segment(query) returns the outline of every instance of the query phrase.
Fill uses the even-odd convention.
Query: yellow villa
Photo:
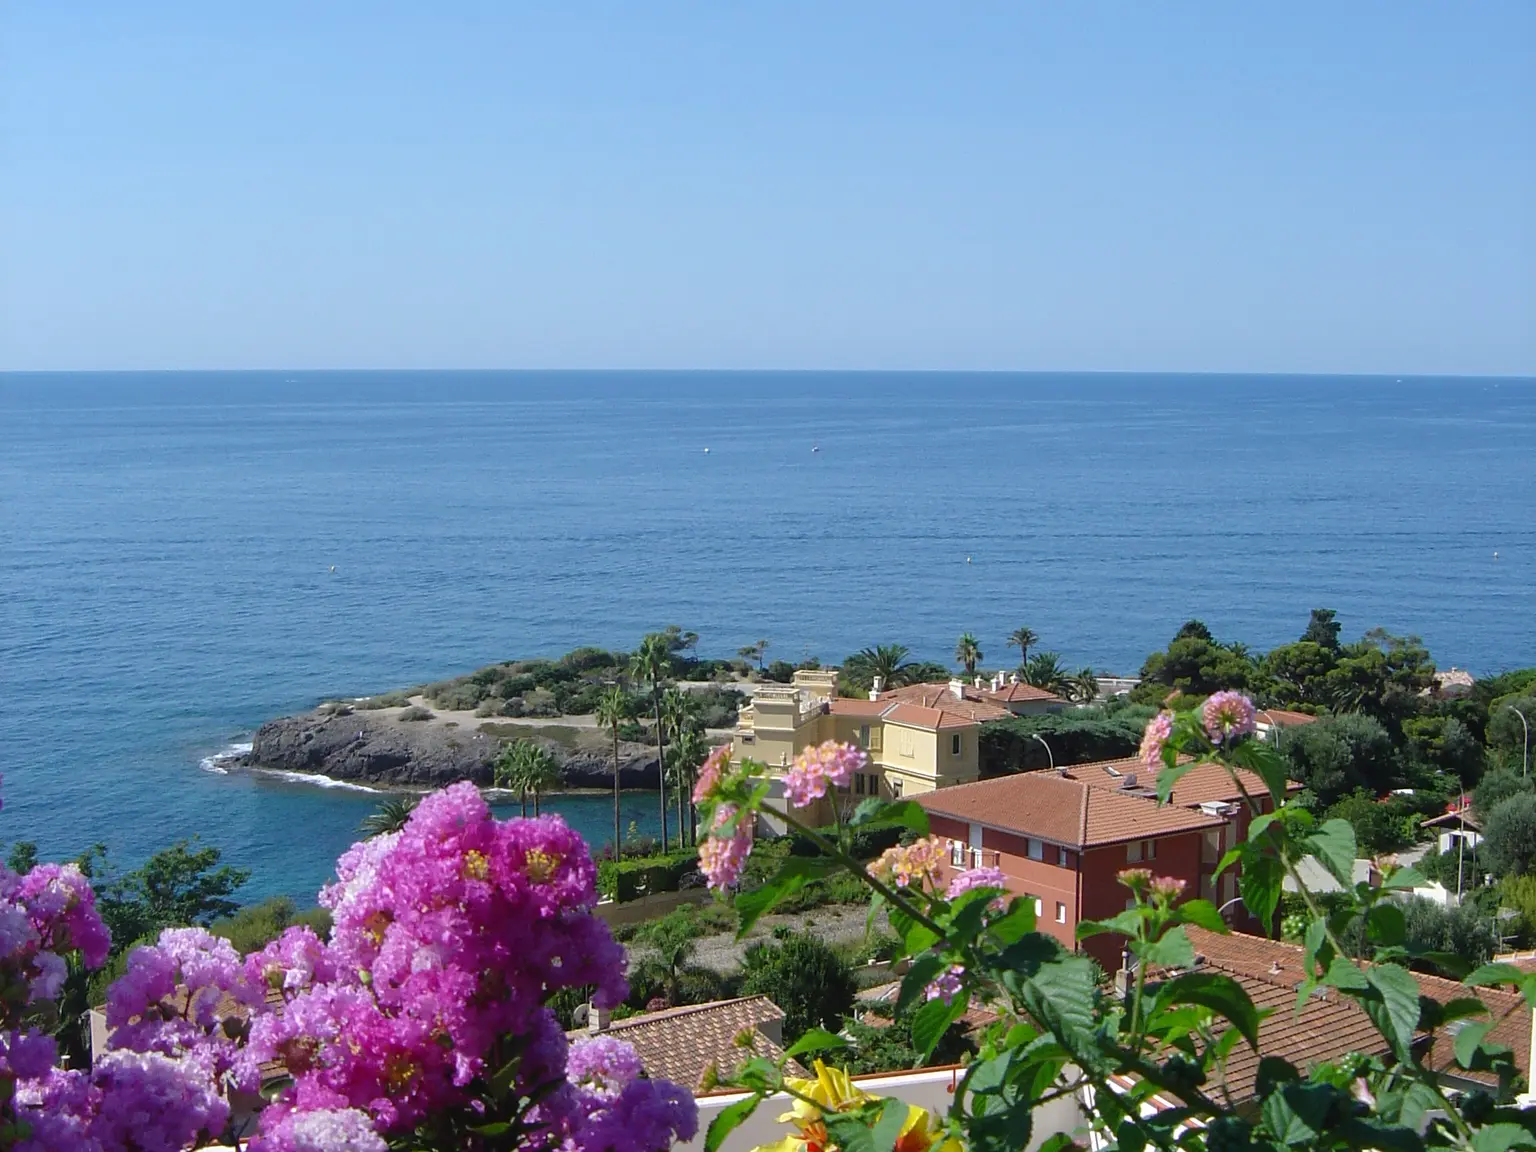
[[[1050,693],[998,677],[970,685],[954,679],[947,684],[917,684],[889,691],[873,690],[867,699],[836,696],[836,670],[799,670],[789,685],[760,685],[751,703],[742,709],[733,737],[733,755],[760,760],[774,769],[786,769],[802,749],[832,739],[864,747],[870,758],[869,771],[856,775],[848,795],[855,802],[862,797],[904,798],[979,779],[978,730],[983,722],[1058,709],[1064,702]]]

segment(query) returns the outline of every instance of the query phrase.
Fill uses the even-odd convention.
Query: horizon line
[[[212,374],[241,375],[376,373],[421,374],[532,374],[699,375],[705,374],[808,375],[814,374],[857,375],[1073,376],[1128,377],[1175,376],[1265,378],[1313,378],[1394,379],[1398,381],[1477,380],[1536,382],[1536,373],[1345,371],[1308,370],[1304,371],[1205,369],[931,368],[847,368],[825,367],[765,368],[716,367],[358,367],[289,367],[73,368],[0,368],[0,378],[13,376],[95,375],[100,376]]]

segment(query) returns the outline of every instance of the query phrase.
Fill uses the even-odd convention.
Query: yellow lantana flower
[[[814,1062],[815,1079],[787,1079],[787,1086],[800,1095],[793,1098],[792,1108],[778,1117],[779,1121],[793,1124],[795,1132],[772,1144],[760,1146],[752,1152],[832,1152],[837,1146],[830,1142],[823,1120],[823,1113],[848,1111],[880,1098],[859,1088],[846,1070],[827,1067],[820,1059]],[[895,1152],[963,1152],[960,1143],[953,1139],[941,1140],[929,1110],[909,1104],[907,1115],[895,1145]]]

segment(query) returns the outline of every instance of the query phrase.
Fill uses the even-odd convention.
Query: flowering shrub
[[[260,953],[242,960],[227,943],[195,928],[167,930],[154,946],[136,948],[107,999],[112,1048],[87,1072],[54,1069],[56,1050],[48,1033],[68,951],[99,967],[109,947],[89,886],[77,870],[42,865],[24,879],[0,873],[0,1110],[0,1147],[25,1152],[178,1152],[221,1137],[230,1118],[230,1095],[259,1089],[262,1063],[281,1060],[291,1080],[262,1113],[251,1152],[382,1152],[387,1148],[467,1150],[506,1148],[651,1152],[694,1135],[697,1114],[690,1094],[670,1083],[644,1079],[632,1049],[610,1038],[570,1047],[546,1001],[561,989],[594,986],[596,1003],[613,1007],[626,995],[623,952],[595,916],[594,867],[585,845],[558,817],[497,822],[473,786],[463,783],[424,799],[402,831],[357,844],[338,861],[336,882],[320,894],[335,922],[328,941],[295,926]]]
[[[984,1006],[997,1018],[979,1034],[980,1051],[960,1075],[949,1112],[914,1123],[904,1103],[867,1096],[818,1060],[815,1082],[784,1075],[784,1063],[750,1058],[733,1080],[747,1095],[721,1111],[705,1138],[711,1152],[769,1096],[783,1092],[795,1102],[787,1138],[758,1152],[908,1152],[909,1148],[1012,1152],[1030,1145],[1036,1108],[1069,1095],[1082,1103],[1093,1149],[1393,1149],[1463,1148],[1481,1152],[1536,1146],[1536,1112],[1512,1105],[1515,1067],[1508,1050],[1489,1041],[1489,1008],[1472,994],[1443,1004],[1422,996],[1408,963],[1456,963],[1410,945],[1392,893],[1423,882],[1411,869],[1397,869],[1378,887],[1352,883],[1355,833],[1342,819],[1319,823],[1304,809],[1288,803],[1283,762],[1274,747],[1255,738],[1255,706],[1242,694],[1224,691],[1189,713],[1160,712],[1146,727],[1141,755],[1165,803],[1184,772],[1200,761],[1225,766],[1249,811],[1248,837],[1229,851],[1216,872],[1235,870],[1243,903],[1261,923],[1273,923],[1285,880],[1300,889],[1305,968],[1297,1005],[1321,988],[1356,1002],[1381,1037],[1371,1051],[1308,1070],[1260,1047],[1261,1013],[1237,979],[1199,966],[1185,926],[1228,932],[1219,910],[1209,900],[1187,898],[1183,881],[1136,868],[1121,874],[1129,906],[1108,921],[1079,923],[1078,938],[1109,932],[1124,940],[1133,973],[1123,993],[1101,985],[1095,963],[1035,929],[1034,900],[1010,897],[996,868],[962,871],[941,888],[943,852],[919,804],[866,799],[850,818],[851,829],[902,828],[910,838],[866,867],[795,815],[841,776],[849,752],[829,745],[798,758],[779,818],[818,845],[821,857],[789,857],[768,884],[735,895],[742,931],[810,881],[841,869],[859,878],[888,917],[910,962],[894,1009],[912,1012],[912,1043],[925,1057],[967,1009]],[[710,878],[720,888],[734,880],[753,844],[742,828],[771,792],[764,764],[732,764],[720,758],[695,797],[731,865]],[[1464,1071],[1491,1074],[1498,1087],[1456,1096],[1424,1061],[1440,1033],[1440,1045]],[[1240,1046],[1258,1055],[1259,1102],[1233,1101],[1221,1090],[1227,1058]],[[1301,883],[1296,863],[1308,854],[1320,860],[1346,890],[1324,910]],[[1536,976],[1496,963],[1466,975],[1466,984],[1515,986],[1536,1007]],[[786,1058],[833,1053],[845,1040],[814,1028],[788,1049]],[[1078,1148],[1082,1133],[1053,1133],[1040,1145],[1049,1152]],[[1265,811],[1238,769],[1256,774],[1273,805]],[[1345,949],[1343,939],[1366,939],[1372,958],[1364,964]]]

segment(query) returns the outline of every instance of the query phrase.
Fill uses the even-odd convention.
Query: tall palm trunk
[[[520,813],[521,817],[526,818],[528,814],[528,804],[527,806],[528,795],[526,787],[520,790]]]
[[[665,741],[661,710],[661,697],[659,685],[653,682],[653,700],[658,748],[659,786],[659,805],[661,820],[661,851],[665,854],[668,850],[668,811],[666,798],[665,763]]]
[[[620,858],[622,841],[621,836],[620,774],[619,735],[618,725],[614,724],[612,728],[614,757],[613,776],[613,858],[616,862]]]
[[[691,843],[697,847],[698,842],[697,821],[697,810],[692,801],[693,786],[697,784],[696,771],[690,771],[690,779],[688,813],[688,819]]]
[[[535,817],[540,816],[540,792],[538,788],[533,789],[533,804]]]
[[[690,791],[685,782],[683,765],[679,764],[678,778],[676,782],[677,792],[676,798],[678,814],[678,838],[680,847],[687,847],[685,801]]]

